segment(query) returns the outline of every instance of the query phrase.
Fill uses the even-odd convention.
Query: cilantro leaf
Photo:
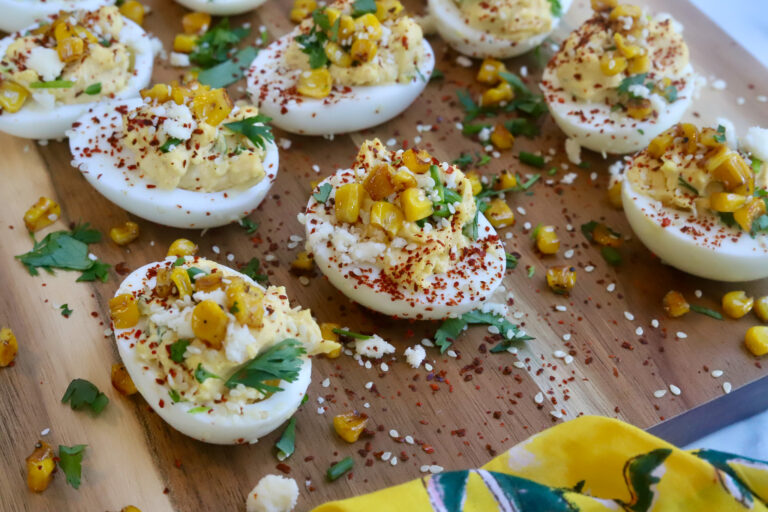
[[[759,173],[761,168],[762,168],[763,162],[763,161],[758,158],[754,156],[750,156],[751,161],[750,165],[753,172],[755,173]]]
[[[308,55],[310,67],[316,69],[324,67],[328,65],[329,61],[324,49],[324,44],[327,40],[327,36],[322,30],[318,30],[319,25],[314,25],[308,34],[300,34],[296,36],[295,40],[303,52]]]
[[[199,363],[197,367],[194,372],[195,379],[200,383],[202,383],[209,378],[222,378],[208,371],[202,367],[202,363]]]
[[[170,345],[169,349],[170,353],[170,359],[176,363],[182,363],[184,360],[184,355],[188,346],[191,344],[191,340],[187,339],[178,339],[177,341]]]
[[[638,98],[635,94],[631,93],[630,88],[635,85],[643,85],[647,77],[647,73],[642,73],[633,75],[627,77],[622,80],[617,88],[618,93],[621,94],[627,95],[631,98]]]
[[[182,399],[179,393],[174,389],[169,389],[168,393],[170,398],[174,403],[178,403],[182,401]]]
[[[63,403],[70,402],[70,407],[74,410],[79,410],[87,404],[95,414],[101,413],[108,403],[109,400],[104,393],[100,392],[96,386],[90,382],[84,379],[75,379],[71,381],[64,394],[61,401]]]
[[[66,318],[70,318],[69,317],[73,312],[73,310],[68,307],[68,304],[64,304],[60,305],[61,315]]]
[[[95,95],[100,93],[102,89],[102,85],[101,82],[96,82],[96,83],[89,85],[84,91],[85,94],[91,95]]]
[[[314,199],[319,202],[325,204],[329,197],[333,187],[330,183],[324,183],[318,187],[318,191],[313,194]]]
[[[108,272],[111,266],[98,260],[93,262],[93,264],[90,268],[83,272],[81,276],[75,281],[80,282],[91,282],[98,279],[102,282],[107,282],[108,278]]]
[[[41,268],[52,274],[54,268],[65,270],[77,270],[84,273],[77,281],[94,281],[97,277],[106,282],[108,265],[100,261],[89,258],[88,244],[99,242],[102,235],[97,231],[89,228],[87,223],[75,227],[71,232],[65,231],[57,231],[49,234],[39,242],[33,239],[34,244],[32,250],[16,257],[27,269],[32,276],[40,274],[37,269]]]
[[[241,384],[256,389],[263,393],[281,391],[282,388],[266,383],[267,381],[279,379],[288,382],[293,382],[297,379],[303,362],[300,356],[307,352],[300,342],[294,339],[288,338],[276,344],[243,365],[230,377],[226,380],[225,384],[229,389]]]
[[[452,161],[452,164],[457,166],[461,168],[464,168],[472,164],[475,161],[470,153],[461,153],[459,157]]]
[[[293,417],[289,420],[288,424],[280,438],[276,444],[277,452],[277,458],[281,461],[285,460],[293,454],[295,450],[295,432],[296,418]]]
[[[268,278],[266,274],[259,274],[260,267],[260,263],[258,259],[254,257],[247,264],[240,267],[239,271],[254,280],[260,283],[266,282]]]
[[[515,269],[518,263],[518,257],[513,254],[509,253],[505,253],[506,263],[507,268],[508,270]]]
[[[258,230],[259,224],[253,221],[247,217],[243,217],[245,218],[240,219],[239,223],[245,230],[247,234],[252,234]]]
[[[443,354],[448,348],[469,325],[474,325],[483,324],[496,327],[504,339],[503,341],[492,348],[491,352],[495,353],[502,352],[508,349],[513,341],[521,341],[533,339],[520,331],[518,326],[510,322],[502,316],[494,313],[485,312],[478,309],[465,313],[457,318],[450,318],[444,321],[438,330],[435,335],[435,343],[440,349]]]
[[[617,266],[622,263],[622,259],[621,255],[617,249],[613,247],[609,246],[602,246],[600,251],[602,256],[607,263],[612,266]]]
[[[194,51],[189,55],[190,61],[204,69],[208,69],[227,61],[231,50],[250,33],[250,29],[245,27],[233,28],[230,27],[228,18],[223,18],[218,24],[210,28],[205,34],[198,38]]]
[[[365,14],[371,13],[375,13],[377,9],[376,6],[375,0],[355,0],[353,3],[353,8],[352,17],[356,18]]]
[[[686,180],[680,175],[678,175],[678,184],[684,188],[687,189],[692,192],[695,196],[699,196],[699,194],[698,190],[694,187]]]
[[[178,138],[170,137],[158,148],[163,153],[167,153],[171,151],[184,141]]]
[[[726,130],[724,126],[722,125],[718,125],[717,130],[717,135],[714,136],[714,140],[719,143],[726,143]]]
[[[79,445],[69,446],[59,445],[58,460],[59,466],[65,474],[67,483],[75,489],[79,488],[81,481],[82,461],[85,449],[87,445]]]
[[[434,68],[429,78],[430,83],[432,81],[439,80],[444,78],[444,73],[438,69]]]
[[[237,121],[224,124],[224,127],[235,133],[241,134],[247,138],[257,147],[262,149],[266,149],[266,142],[274,142],[274,137],[270,127],[267,123],[272,119],[269,117],[260,114],[255,116],[250,117]]]
[[[189,414],[194,414],[202,412],[208,412],[212,409],[211,408],[204,406],[199,406],[191,408],[186,412]]]
[[[672,103],[676,101],[678,97],[678,90],[674,85],[670,85],[663,90],[663,95],[668,102]]]
[[[562,16],[562,7],[559,0],[549,0],[551,13],[553,17],[558,17]]]
[[[545,164],[545,160],[542,156],[527,152],[521,151],[519,154],[519,160],[523,163],[538,168],[543,168]]]
[[[240,80],[243,76],[244,72],[255,58],[259,50],[251,46],[247,46],[236,53],[232,58],[221,63],[213,67],[204,70],[199,73],[197,79],[201,84],[210,86],[212,88],[220,88],[225,87]]]
[[[97,230],[89,227],[89,222],[84,224],[76,225],[72,231],[71,234],[72,237],[86,244],[90,244],[97,243],[101,241],[102,237],[101,233]]]

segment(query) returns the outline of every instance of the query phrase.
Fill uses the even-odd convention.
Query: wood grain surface
[[[556,422],[583,414],[607,414],[646,429],[723,396],[723,381],[737,389],[766,375],[764,368],[743,349],[743,332],[757,320],[751,315],[739,321],[719,321],[692,313],[679,320],[664,319],[660,300],[670,287],[680,290],[701,305],[716,308],[724,291],[742,288],[755,295],[768,292],[763,283],[725,285],[688,276],[663,265],[635,239],[624,244],[622,266],[610,268],[579,231],[580,224],[599,219],[625,234],[631,233],[622,213],[610,208],[606,200],[607,168],[615,159],[584,153],[590,168],[562,170],[533,186],[533,194],[507,198],[517,211],[517,225],[502,231],[508,250],[521,253],[520,265],[504,281],[514,296],[513,310],[535,340],[520,348],[519,355],[486,353],[488,332],[480,327],[469,330],[454,347],[457,358],[427,351],[435,374],[408,366],[401,355],[404,349],[433,334],[437,323],[394,321],[356,306],[316,274],[305,287],[290,271],[290,262],[302,247],[288,249],[289,235],[304,235],[296,218],[310,194],[309,182],[350,164],[361,141],[374,136],[412,144],[417,136],[432,154],[445,161],[482,147],[454,129],[464,115],[456,101],[457,88],[477,90],[472,70],[456,65],[456,55],[434,36],[431,41],[446,79],[430,83],[422,96],[401,117],[372,130],[328,140],[277,133],[293,141],[289,150],[281,150],[280,174],[268,198],[251,217],[261,228],[252,237],[236,224],[204,233],[169,229],[133,218],[103,198],[71,167],[67,143],[51,141],[48,145],[1,135],[3,184],[0,188],[0,325],[13,328],[21,346],[14,366],[0,370],[0,508],[4,511],[115,511],[131,503],[146,511],[243,510],[246,494],[264,474],[279,473],[273,447],[280,430],[250,446],[219,447],[197,442],[169,428],[138,395],[127,399],[111,388],[109,370],[118,357],[109,329],[107,304],[122,278],[113,269],[107,284],[75,283],[75,273],[32,276],[12,257],[32,247],[21,220],[24,211],[42,194],[54,198],[62,205],[63,219],[47,230],[62,229],[72,222],[87,221],[106,234],[110,228],[131,218],[142,226],[139,240],[124,249],[106,239],[91,248],[102,260],[131,269],[163,257],[170,242],[183,235],[197,241],[204,256],[226,264],[231,253],[238,264],[258,256],[268,267],[271,282],[285,285],[294,302],[311,309],[319,321],[335,321],[357,330],[377,332],[397,346],[397,359],[367,370],[350,357],[315,360],[308,401],[297,414],[297,451],[287,462],[301,490],[298,510],[419,477],[421,465],[438,464],[448,469],[469,468]],[[740,133],[768,117],[768,105],[755,99],[768,92],[768,72],[687,1],[646,1],[651,9],[666,9],[683,22],[694,65],[702,75],[727,80],[724,92],[705,87],[688,116],[705,124],[722,115],[734,121]],[[60,472],[46,492],[35,496],[26,489],[24,460],[39,438],[55,445],[87,444],[81,489],[71,489]],[[561,134],[548,118],[536,140],[519,139],[513,149],[480,170],[488,175],[508,167],[524,174],[533,171],[516,161],[519,150],[554,152],[553,166],[566,162]],[[73,411],[59,400],[73,378],[88,378],[111,398],[100,417]],[[151,0],[152,11],[145,24],[169,49],[185,9],[168,0]],[[288,1],[271,0],[257,11],[231,20],[266,27],[273,39],[291,30]],[[375,434],[349,446],[332,432],[331,416],[354,409],[369,413]],[[563,245],[557,257],[543,258],[534,253],[525,224],[556,224]],[[567,263],[578,266],[578,284],[569,299],[554,295],[544,285],[546,266]],[[323,476],[331,463],[350,455],[356,460],[350,477],[328,484]],[[558,40],[587,17],[588,1],[577,0],[553,39]],[[534,88],[539,72],[531,56],[512,60],[508,66],[516,72],[524,64],[530,72],[529,83]],[[180,73],[160,63],[154,76],[160,81]],[[655,399],[652,392],[677,385],[683,393]],[[553,355],[559,349],[575,357],[569,366]],[[68,320],[61,316],[57,307],[66,302],[74,312]],[[416,441],[412,445],[390,437],[391,429]],[[388,451],[399,460],[396,466],[375,456]],[[572,185],[560,182],[569,171],[579,174]],[[433,131],[419,133],[416,125],[434,125]],[[709,375],[715,368],[726,372],[718,380]],[[243,95],[241,84],[232,87],[233,96]],[[546,398],[540,406],[533,399],[540,391]],[[719,409],[719,421],[727,419],[728,409]],[[657,330],[649,325],[654,317],[662,324]],[[536,269],[529,279],[527,265]],[[410,5],[417,13],[424,5]]]

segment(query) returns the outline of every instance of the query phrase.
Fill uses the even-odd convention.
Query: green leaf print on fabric
[[[747,483],[742,480],[737,473],[731,466],[731,464],[744,464],[754,467],[761,467],[768,472],[768,464],[763,461],[747,457],[740,456],[715,450],[702,449],[691,452],[692,454],[704,460],[727,475],[731,477],[733,485],[738,488],[734,489],[721,480],[724,489],[738,501],[747,509],[753,508],[754,497]],[[768,500],[768,496],[757,496],[764,502]]]
[[[500,507],[500,510],[508,510],[511,504],[512,510],[527,511],[570,512],[578,512],[579,509],[570,504],[563,496],[563,490],[548,487],[526,479],[502,473],[480,470],[476,471],[483,479],[488,489],[494,496],[499,503],[505,503],[507,507]],[[499,491],[503,494],[499,496]]]
[[[646,454],[634,457],[627,462],[624,467],[624,477],[631,495],[631,500],[627,503],[621,503],[625,510],[636,512],[649,512],[650,508],[654,501],[656,493],[655,485],[660,481],[662,472],[656,472],[673,450],[667,448],[654,450]]]
[[[434,510],[443,510],[447,512],[461,512],[465,498],[467,481],[469,476],[469,471],[457,471],[437,474],[430,479],[426,486],[427,493]]]

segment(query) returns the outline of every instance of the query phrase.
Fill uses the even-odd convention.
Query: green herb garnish
[[[330,481],[335,481],[353,468],[354,464],[354,460],[348,456],[339,462],[330,467],[327,471],[327,479]]]
[[[430,83],[432,81],[439,80],[444,78],[444,73],[438,69],[434,69],[431,74],[429,79]]]
[[[356,18],[365,14],[371,13],[375,13],[377,9],[376,5],[375,0],[355,0],[353,3],[353,8],[352,17]]]
[[[292,417],[289,421],[279,440],[276,444],[277,452],[277,458],[281,461],[285,460],[293,454],[295,450],[295,432],[296,418]]]
[[[549,0],[551,13],[553,17],[560,17],[562,14],[562,7],[559,0]]]
[[[288,382],[293,382],[297,379],[303,363],[301,356],[307,352],[299,341],[289,338],[278,343],[241,366],[225,383],[228,388],[232,388],[240,384],[253,388],[263,393],[282,391],[282,388],[266,383],[271,380],[282,380]]]
[[[761,168],[762,168],[763,162],[763,161],[754,156],[751,156],[751,165],[750,163],[751,168],[754,173],[759,173]]]
[[[520,341],[534,339],[520,332],[519,327],[511,323],[502,316],[492,313],[483,312],[478,309],[466,313],[457,318],[449,318],[443,322],[434,337],[435,343],[443,354],[448,348],[469,325],[483,324],[497,327],[499,332],[507,343],[505,347],[500,348],[500,344],[495,346],[490,350],[493,352],[501,352],[507,349],[512,341]]]
[[[690,309],[695,312],[700,314],[705,315],[718,320],[723,320],[723,316],[718,312],[708,308],[696,305],[690,305]]]
[[[191,408],[186,412],[189,414],[195,414],[203,412],[207,413],[208,412],[212,410],[211,408],[204,406],[198,406],[196,407]]]
[[[688,189],[690,191],[696,196],[700,195],[699,194],[698,190],[694,187],[680,175],[678,175],[678,184],[684,188]]]
[[[230,59],[208,69],[203,70],[198,74],[197,79],[201,84],[210,86],[212,88],[222,88],[236,82],[242,78],[245,71],[258,54],[258,50],[250,45],[238,51],[231,59]]]
[[[542,156],[533,154],[528,152],[521,151],[519,154],[519,158],[521,162],[534,167],[539,168],[543,168],[545,164],[545,160]]]
[[[364,340],[371,339],[372,337],[371,335],[367,335],[343,329],[335,328],[331,331],[341,336],[357,339]]]
[[[182,399],[179,393],[174,389],[169,389],[168,393],[170,398],[174,403],[178,403],[182,401]]]
[[[724,126],[722,125],[718,125],[717,129],[717,133],[714,137],[714,140],[719,143],[725,143],[726,141],[726,130]]]
[[[239,222],[240,226],[244,228],[247,234],[252,234],[258,230],[259,224],[253,221],[247,217],[243,217]]]
[[[331,192],[333,188],[330,183],[324,183],[318,187],[317,192],[313,193],[314,199],[319,202],[325,204],[329,198]]]
[[[100,81],[96,83],[90,85],[84,90],[85,94],[91,95],[95,95],[100,93],[102,89],[102,85]]]
[[[622,263],[622,259],[621,255],[617,249],[613,247],[609,246],[602,246],[600,251],[602,256],[607,263],[612,266],[617,266]]]
[[[183,142],[183,140],[176,138],[171,137],[166,140],[158,149],[163,153],[168,153],[174,149]]]
[[[224,124],[224,127],[235,133],[239,133],[247,138],[257,147],[262,149],[266,149],[266,142],[274,142],[274,137],[271,131],[271,127],[267,124],[272,118],[260,114],[255,116],[250,117],[237,121]]]
[[[79,410],[88,405],[94,414],[100,414],[109,402],[109,400],[105,394],[99,391],[95,385],[84,379],[74,379],[69,384],[61,401],[63,403],[70,402],[70,407],[74,410]]]
[[[194,283],[196,276],[203,274],[203,275],[207,274],[206,272],[198,268],[194,267],[190,267],[187,269],[187,273],[190,279],[190,281]]]
[[[260,274],[260,263],[258,259],[254,257],[255,258],[251,258],[247,264],[240,267],[239,271],[254,280],[260,283],[266,282],[268,278],[266,274]]]
[[[190,61],[204,69],[209,69],[228,60],[230,51],[250,33],[250,29],[244,27],[234,28],[230,27],[228,18],[223,18],[218,24],[210,28],[205,34],[198,38],[194,51],[189,55]]]
[[[68,304],[62,304],[59,308],[63,317],[68,318],[73,312],[73,310],[68,307]]]
[[[513,254],[509,253],[505,253],[506,265],[508,270],[515,269],[518,263],[518,258]]]
[[[79,445],[69,446],[59,445],[58,460],[59,466],[65,474],[67,483],[75,489],[79,488],[81,481],[82,461],[85,449],[87,445]]]
[[[202,383],[209,378],[222,378],[208,371],[202,367],[202,363],[199,363],[197,367],[194,372],[195,379],[200,383]]]
[[[184,360],[184,355],[188,346],[191,344],[191,340],[187,339],[178,339],[177,341],[170,345],[169,349],[170,351],[170,357],[173,362],[181,364]]]
[[[30,89],[39,89],[62,88],[69,88],[74,85],[74,81],[64,80],[52,80],[54,81],[42,82],[34,82],[29,84]]]

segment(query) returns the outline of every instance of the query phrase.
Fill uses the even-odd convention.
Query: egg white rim
[[[647,248],[667,264],[687,273],[708,279],[731,282],[749,281],[768,277],[768,235],[757,235],[754,239],[732,227],[727,227],[711,215],[711,224],[693,221],[691,213],[664,206],[661,202],[637,192],[625,177],[622,186],[623,210],[634,232]],[[669,225],[662,227],[660,219],[669,219]],[[718,246],[714,247],[712,243],[717,237]]]
[[[33,1],[25,0],[0,0],[0,11],[2,15],[0,19],[0,30],[7,32],[12,32],[20,30],[48,16],[56,14],[60,11],[87,10],[93,10],[114,3],[110,0],[101,0],[43,1],[37,0]]]
[[[173,428],[190,437],[212,444],[234,444],[253,443],[274,430],[293,415],[300,405],[310,383],[311,369],[311,359],[305,356],[299,375],[293,383],[281,381],[279,386],[284,389],[261,401],[242,406],[245,415],[210,413],[187,413],[200,404],[190,401],[173,402],[168,393],[170,388],[155,382],[159,375],[155,368],[140,360],[135,351],[130,345],[136,341],[132,334],[135,328],[127,329],[113,329],[119,354],[138,391],[157,414]],[[130,293],[143,289],[142,283],[149,269],[174,261],[174,256],[163,261],[150,263],[134,271],[125,278],[114,295]],[[265,289],[248,277],[228,267],[211,262],[226,275],[237,275],[253,286]],[[185,257],[188,264],[197,261],[192,257]],[[142,318],[136,327],[141,327],[146,320]],[[263,416],[258,419],[254,415]]]
[[[518,56],[530,51],[543,42],[557,27],[560,21],[570,7],[572,0],[561,0],[561,16],[552,16],[552,25],[549,31],[515,42],[503,37],[497,37],[485,31],[477,29],[466,24],[460,10],[452,0],[428,0],[429,12],[434,22],[434,27],[443,39],[453,48],[461,53],[471,57],[482,58],[488,57],[502,59]]]
[[[264,4],[267,0],[175,0],[180,4],[194,11],[199,11],[206,12],[213,15],[222,16],[234,15],[243,13],[254,10]]]
[[[74,121],[90,109],[100,104],[103,100],[79,104],[66,104],[54,106],[50,111],[36,104],[26,105],[16,113],[3,113],[0,117],[0,131],[20,137],[39,139],[54,139],[64,137]],[[138,25],[123,16],[124,25],[119,35],[118,40],[133,50],[135,56],[134,65],[134,73],[129,79],[126,87],[116,94],[114,99],[138,97],[140,90],[150,83],[155,54],[149,35]],[[15,33],[0,40],[0,55],[4,56],[8,47],[20,33]],[[37,28],[40,24],[33,24],[21,32]]]
[[[110,133],[122,125],[121,115],[115,109],[124,104],[130,111],[143,104],[143,100],[139,98],[101,103],[95,106],[78,120],[75,126],[68,133],[73,164],[98,191],[115,204],[139,217],[164,225],[181,228],[202,229],[220,226],[236,221],[250,214],[263,201],[277,176],[279,164],[278,149],[274,143],[267,142],[264,163],[265,176],[257,184],[245,189],[229,189],[218,192],[199,192],[181,189],[164,190],[158,187],[147,177],[140,176],[138,172],[125,168],[119,169],[115,167],[112,155],[105,153],[95,153],[85,157],[81,148],[90,148],[98,135],[104,133],[103,127],[109,126]],[[102,121],[98,125],[91,121],[95,116]],[[123,156],[130,156],[130,150],[124,148]],[[103,137],[98,137],[98,144],[106,144]]]
[[[425,299],[425,292],[398,289],[398,294],[404,298],[393,297],[390,293],[378,290],[366,284],[361,284],[354,279],[346,277],[338,265],[331,262],[330,257],[338,254],[335,249],[316,245],[312,231],[313,227],[324,225],[335,226],[335,222],[328,217],[314,197],[310,197],[304,217],[308,251],[312,252],[315,261],[322,272],[338,290],[352,300],[374,311],[394,317],[427,320],[443,319],[452,316],[457,316],[477,308],[483,302],[488,299],[501,283],[506,271],[506,260],[503,246],[499,238],[496,243],[496,251],[499,256],[494,257],[486,251],[483,261],[488,271],[486,277],[490,277],[490,281],[483,281],[479,275],[471,273],[467,261],[463,260],[454,265],[450,271],[462,269],[472,277],[459,276],[449,277],[448,273],[429,276],[428,281],[432,283],[439,279],[456,281],[461,280],[486,284],[486,290],[473,290],[474,294],[463,292],[468,297],[462,297],[455,305],[437,304]],[[495,230],[481,212],[478,216],[478,233],[484,233],[483,238],[479,238],[473,245],[480,245],[483,240],[497,235]],[[371,264],[358,264],[353,267],[347,266],[345,271],[355,268],[374,279],[382,275],[381,269]],[[353,170],[341,170],[322,181],[318,186],[336,179],[355,176]],[[443,295],[454,300],[459,293],[450,296],[447,290]],[[355,291],[347,293],[350,288]]]
[[[345,91],[341,92],[335,88],[327,98],[317,99],[303,97],[293,98],[284,103],[284,91],[294,86],[299,71],[282,68],[280,55],[295,36],[295,32],[282,37],[260,51],[246,72],[247,88],[249,95],[262,112],[273,119],[272,124],[288,132],[306,135],[331,135],[362,130],[387,122],[400,114],[412,104],[424,90],[434,69],[435,57],[431,47],[426,39],[422,40],[425,58],[409,83],[391,83],[379,85],[344,87]]]
[[[596,152],[603,152],[615,154],[624,154],[636,152],[646,147],[653,138],[679,122],[692,102],[696,90],[697,78],[690,63],[679,77],[686,80],[685,86],[679,93],[676,101],[669,103],[659,95],[654,93],[650,96],[658,98],[657,104],[663,106],[656,120],[636,120],[622,113],[611,112],[610,107],[604,103],[574,101],[572,97],[562,89],[561,84],[552,66],[547,66],[543,74],[540,87],[544,94],[549,111],[556,123],[568,137],[576,140],[581,146]],[[580,113],[588,111],[588,116],[599,121],[595,124],[582,122]],[[610,130],[605,129],[604,119],[610,119],[615,121]]]

